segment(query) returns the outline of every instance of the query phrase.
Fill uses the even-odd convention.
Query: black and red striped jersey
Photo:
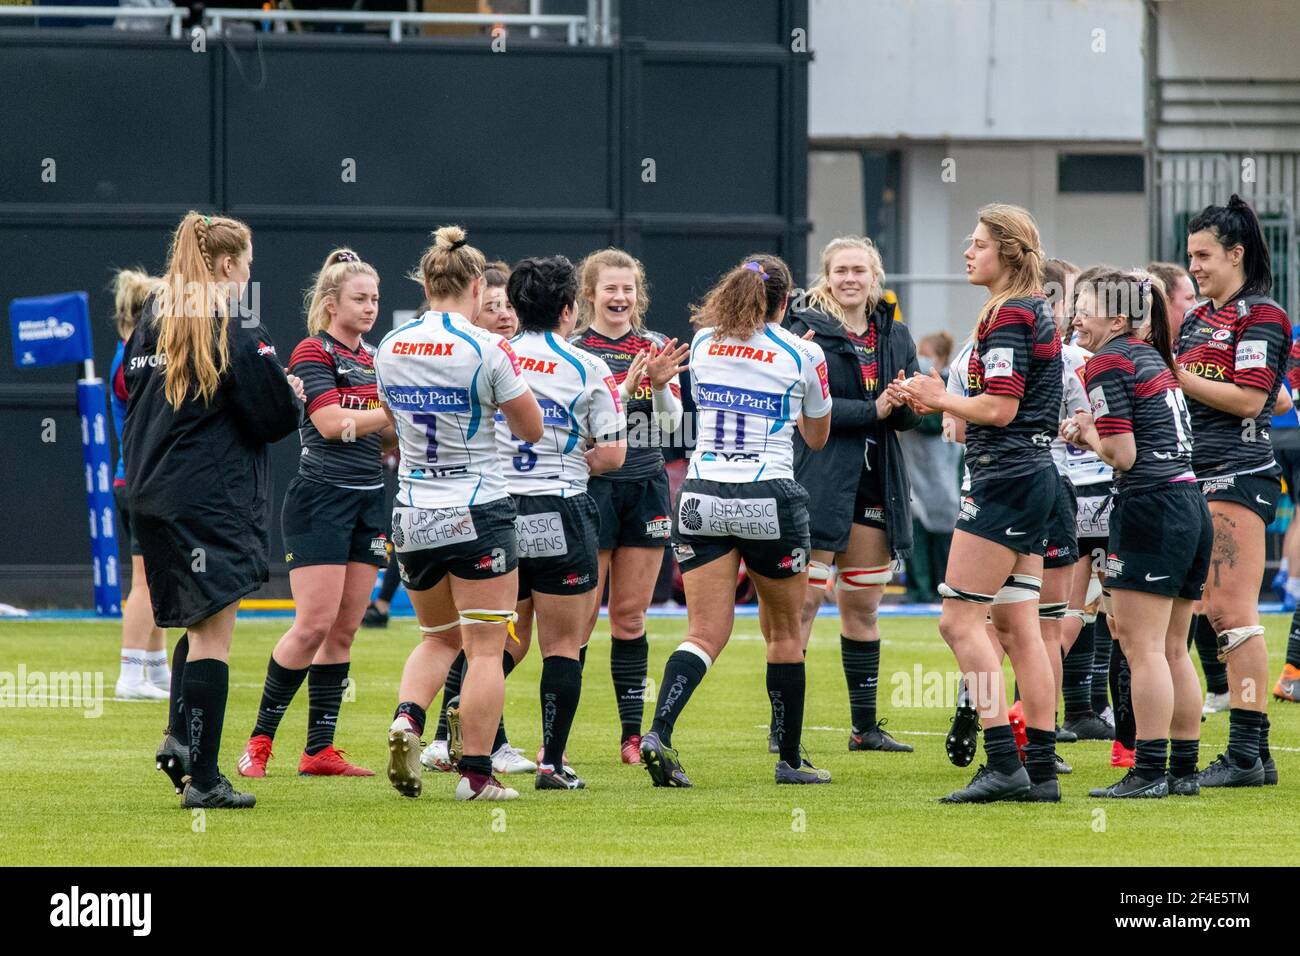
[[[288,371],[302,379],[306,395],[306,416],[300,429],[301,451],[299,474],[308,479],[341,487],[374,488],[383,486],[380,434],[375,432],[349,440],[330,440],[323,437],[309,418],[312,412],[335,404],[346,410],[370,410],[379,408],[373,358],[376,350],[362,340],[355,352],[326,332],[320,332],[301,341],[291,355]]]
[[[853,348],[859,363],[866,400],[874,401],[878,397],[880,385],[879,378],[878,339],[879,333],[874,321],[868,321],[867,329],[861,337],[846,328],[845,333]]]
[[[1192,467],[1193,432],[1187,404],[1176,379],[1156,349],[1149,344],[1131,336],[1119,336],[1106,343],[1084,366],[1083,375],[1089,403],[1098,434],[1103,438],[1125,433],[1133,434],[1136,450],[1133,466],[1126,472],[1116,472],[1115,491],[1122,493],[1158,486],[1178,479],[1190,480],[1193,476]]]
[[[629,398],[626,404],[627,424],[627,451],[624,465],[618,470],[602,474],[601,478],[629,481],[654,477],[664,469],[663,438],[653,411],[653,391],[651,381],[647,375],[636,388],[628,388]],[[618,385],[624,382],[631,362],[640,351],[653,347],[661,349],[668,340],[662,334],[648,330],[641,331],[631,330],[617,338],[609,338],[592,328],[571,337],[568,342],[606,361]],[[668,385],[673,394],[680,399],[681,389],[679,380]]]
[[[1041,292],[1011,299],[980,323],[967,367],[967,394],[973,397],[983,394],[1004,395],[1020,399],[1015,418],[1005,427],[967,423],[966,460],[973,479],[1022,477],[1054,466],[1050,448],[1058,429],[1063,377],[1060,340],[1049,304]]]
[[[1269,395],[1259,416],[1247,420],[1204,404],[1189,396],[1187,400],[1194,434],[1193,467],[1199,479],[1265,470],[1275,465],[1269,430],[1272,409],[1285,372],[1286,357],[1291,343],[1291,323],[1285,311],[1274,301],[1264,296],[1235,297],[1216,310],[1211,301],[1202,302],[1185,316],[1180,332],[1177,358],[1182,367],[1207,381],[1229,383],[1261,390]]]
[[[1296,338],[1292,343],[1287,361],[1286,381],[1293,394],[1300,391],[1300,338]]]

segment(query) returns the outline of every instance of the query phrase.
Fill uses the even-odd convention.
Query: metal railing
[[[12,6],[0,6],[0,18],[17,18],[30,19],[39,18],[62,19],[149,19],[170,21],[170,36],[174,39],[182,38],[182,22],[189,13],[188,8],[169,7],[149,8],[91,6],[61,6],[57,7],[33,5],[24,7]]]
[[[609,0],[589,0],[587,15],[442,13],[322,10],[268,10],[251,8],[207,9],[203,17],[205,28],[212,36],[220,36],[227,22],[323,24],[386,25],[391,42],[401,42],[405,29],[427,25],[492,27],[497,25],[536,28],[553,27],[565,29],[568,44],[608,45],[612,42]],[[23,19],[148,19],[169,21],[171,38],[182,39],[182,22],[189,14],[189,9],[174,6],[154,8],[76,6],[58,7],[33,5],[20,7],[0,5],[0,18]]]
[[[587,15],[533,14],[485,14],[318,10],[267,10],[248,8],[210,8],[204,11],[204,24],[211,35],[220,36],[226,22],[272,22],[354,24],[387,24],[390,41],[402,42],[404,26],[440,25],[481,26],[564,27],[569,45],[576,45],[582,40],[589,44],[596,43],[599,35],[593,6]]]

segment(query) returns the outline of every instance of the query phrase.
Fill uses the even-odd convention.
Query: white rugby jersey
[[[497,450],[493,417],[499,405],[529,391],[510,345],[502,336],[477,328],[457,313],[429,312],[390,333],[381,342],[374,360],[379,397],[392,411],[397,424],[400,454],[398,505],[416,508],[462,508],[506,497],[508,487]]]
[[[697,407],[696,447],[691,459],[688,477],[725,482],[743,482],[794,477],[792,436],[801,412],[811,418],[821,418],[831,411],[825,356],[820,346],[796,336],[773,322],[746,340],[715,340],[713,329],[702,329],[694,335],[689,360],[693,398]]]
[[[1112,481],[1113,470],[1091,450],[1078,448],[1063,441],[1059,435],[1052,440],[1051,453],[1059,474],[1070,479],[1075,487]],[[1060,421],[1072,417],[1077,409],[1089,410],[1091,404],[1083,385],[1083,368],[1091,354],[1078,345],[1067,343],[1062,345],[1063,385]]]
[[[949,367],[949,374],[946,386],[948,393],[960,397],[969,397],[969,388],[968,384],[969,372],[968,368],[971,353],[974,347],[974,341],[968,339]],[[968,493],[971,489],[972,482],[970,470],[963,454],[963,475],[960,489],[962,493]]]
[[[524,379],[533,392],[542,410],[544,434],[538,442],[524,442],[512,434],[502,415],[496,414],[495,434],[510,493],[524,495],[553,495],[569,497],[585,493],[590,472],[583,452],[594,442],[610,442],[625,436],[626,419],[613,374],[604,359],[569,344],[563,338],[549,332],[522,332],[509,342],[517,355]]]

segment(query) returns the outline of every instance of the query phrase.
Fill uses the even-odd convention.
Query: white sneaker
[[[526,759],[520,749],[511,747],[507,741],[491,756],[494,773],[501,774],[532,773],[536,771],[537,765],[533,762]]]
[[[420,757],[420,763],[427,769],[437,772],[450,772],[453,768],[450,760],[448,744],[446,740],[436,739],[425,748]]]
[[[164,690],[144,681],[132,681],[119,679],[116,685],[114,700],[125,701],[168,700],[170,696],[169,690]]]
[[[1115,725],[1113,709],[1109,704],[1098,716],[1103,721],[1113,730]]]
[[[455,791],[455,799],[459,801],[475,800],[498,801],[504,801],[516,799],[519,795],[516,790],[502,785],[493,777],[485,778],[481,786],[476,791],[468,776],[461,776]]]
[[[1203,708],[1203,714],[1211,714],[1226,711],[1230,709],[1230,693],[1223,693],[1219,694],[1207,692]]]

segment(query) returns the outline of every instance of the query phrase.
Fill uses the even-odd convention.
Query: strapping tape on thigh
[[[1110,591],[1103,589],[1099,599],[1099,612],[1107,616],[1112,616],[1111,596]]]
[[[1033,575],[1021,574],[1011,574],[995,596],[993,601],[994,605],[1018,603],[1039,600],[1041,589],[1041,579]]]
[[[1251,638],[1257,636],[1262,636],[1265,632],[1265,628],[1258,625],[1232,628],[1216,635],[1217,657],[1220,662],[1226,661],[1228,654]]]
[[[1039,603],[1039,618],[1045,620],[1054,620],[1058,621],[1062,620],[1067,616],[1068,610],[1068,602]]]
[[[1089,615],[1081,609],[1067,608],[1061,618],[1077,618],[1083,624],[1087,624]]]
[[[994,595],[971,592],[953,588],[945,583],[940,583],[937,589],[941,597],[948,599],[954,599],[976,604],[987,605],[994,603]]]
[[[517,643],[521,643],[515,632],[514,623],[519,617],[514,610],[468,609],[460,612],[459,624],[463,626],[477,624],[507,624],[507,634]]]
[[[819,587],[823,589],[827,588],[831,579],[832,575],[831,567],[825,563],[817,561],[810,561],[808,567],[808,583],[810,586]]]
[[[854,591],[887,584],[892,576],[891,566],[887,565],[880,567],[843,567],[839,569],[836,578],[835,588],[839,591]]]
[[[459,619],[445,624],[433,626],[428,626],[420,625],[420,632],[425,635],[430,635],[450,630],[459,626],[460,622]]]

